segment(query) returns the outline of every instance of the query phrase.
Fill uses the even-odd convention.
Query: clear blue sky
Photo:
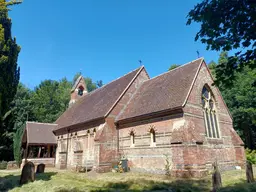
[[[64,77],[72,79],[75,73],[81,71],[83,75],[91,77],[94,81],[101,80],[105,84],[140,66],[138,60],[142,60],[148,72],[151,77],[158,75],[166,71],[171,64],[183,64],[188,62],[197,58],[196,50],[199,50],[201,56],[205,58],[207,62],[218,59],[219,52],[211,51],[206,51],[206,46],[198,42],[194,42],[195,33],[199,30],[199,25],[195,24],[186,27],[186,15],[194,6],[198,1],[194,0],[186,0],[182,1],[170,0],[80,0],[73,1],[64,0],[24,0],[23,4],[13,7],[9,14],[13,21],[12,33],[17,39],[18,44],[22,47],[19,57],[18,63],[21,68],[21,82],[31,88],[39,84],[42,80],[49,79],[58,80]]]

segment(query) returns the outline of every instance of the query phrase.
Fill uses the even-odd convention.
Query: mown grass
[[[162,191],[185,192],[202,192],[211,190],[211,177],[210,175],[202,179],[181,179],[167,178],[163,175],[157,175],[137,173],[109,173],[99,174],[91,172],[87,173],[76,173],[68,171],[61,171],[53,169],[48,169],[45,173],[36,175],[36,181],[20,186],[18,185],[20,176],[20,171],[10,172],[4,171],[0,171],[0,191],[9,191],[16,192],[20,191],[29,192],[37,191],[44,192],[49,192],[53,191],[58,192],[69,192],[67,191],[76,192],[89,191],[93,192],[100,191],[104,192],[109,191]],[[222,173],[223,188],[219,191],[224,192],[245,192],[256,191],[256,183],[251,184],[247,184],[245,180],[245,172],[242,170],[235,170]]]

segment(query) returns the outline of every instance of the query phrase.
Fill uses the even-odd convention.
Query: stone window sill
[[[83,153],[83,150],[77,150],[79,151],[74,151],[74,153]]]
[[[151,143],[150,147],[156,147],[156,143]]]

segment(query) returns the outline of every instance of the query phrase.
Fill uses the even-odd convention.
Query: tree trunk
[[[212,192],[215,192],[222,187],[222,181],[220,172],[218,166],[217,162],[215,162],[213,163],[214,171],[212,175],[212,184],[213,188]]]
[[[252,165],[248,160],[246,163],[246,174],[247,182],[250,183],[254,182],[254,178],[253,173]]]
[[[253,143],[252,135],[252,131],[247,122],[243,122],[245,123],[242,123],[242,127],[244,134],[246,147],[250,148],[248,149],[253,149],[254,144]]]

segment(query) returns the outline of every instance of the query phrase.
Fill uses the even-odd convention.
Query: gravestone
[[[42,164],[37,165],[36,173],[44,173],[45,168],[45,164],[40,163]]]
[[[22,171],[20,179],[20,185],[27,183],[28,181],[32,181],[32,183],[35,179],[35,167],[33,163],[31,162],[27,162],[22,169]]]

